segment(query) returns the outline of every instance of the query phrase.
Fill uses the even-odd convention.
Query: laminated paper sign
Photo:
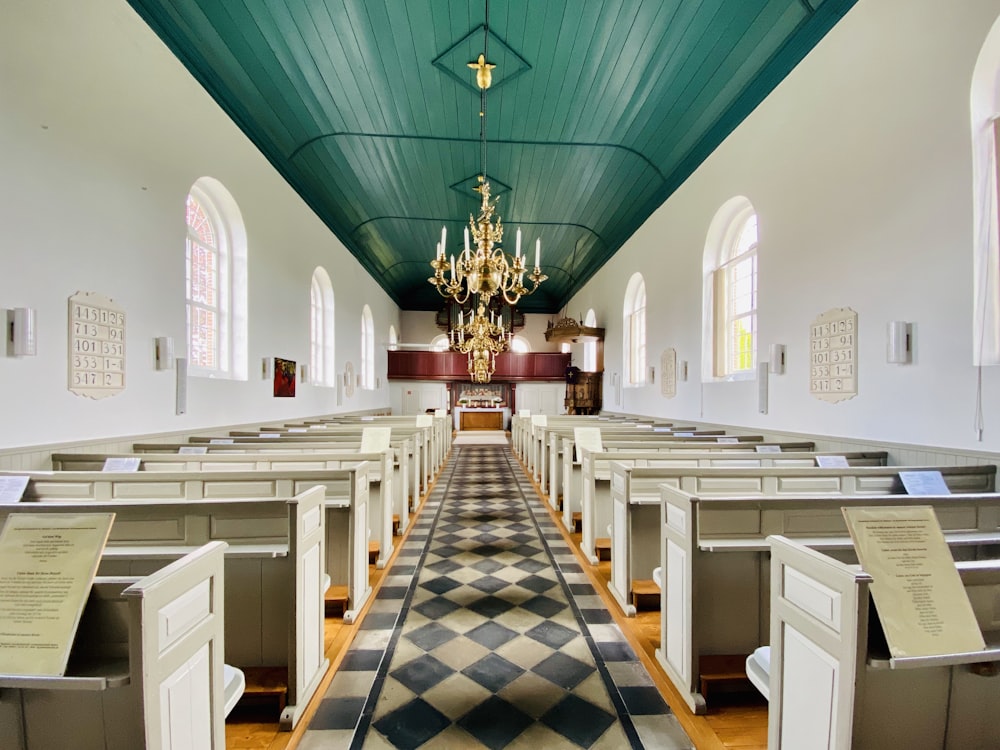
[[[17,513],[10,515],[0,534],[0,673],[21,675],[62,676],[65,672],[74,637],[114,518],[114,513],[60,514],[39,514]]]
[[[863,569],[872,577],[871,591],[892,657],[927,656],[982,651],[986,646],[974,613],[933,509],[929,506],[842,508]]]
[[[362,433],[360,452],[364,453],[377,452],[381,452],[390,448],[391,434],[391,427],[364,427]]]

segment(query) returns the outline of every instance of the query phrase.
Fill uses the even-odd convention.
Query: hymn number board
[[[108,298],[96,293],[79,292],[69,298],[69,319],[68,323],[69,357],[68,388],[71,392],[90,398],[98,399],[118,394],[125,389],[125,311]]]
[[[816,318],[812,323],[810,337],[810,393],[817,398],[831,403],[852,398],[858,394],[857,377],[857,313],[849,308],[830,309]]]

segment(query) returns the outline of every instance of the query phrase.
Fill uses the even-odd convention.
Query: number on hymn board
[[[71,392],[91,398],[100,398],[115,395],[125,388],[125,314],[112,300],[99,294],[81,292],[69,297],[69,362],[68,387]]]

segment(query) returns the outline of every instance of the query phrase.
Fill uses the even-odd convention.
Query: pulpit
[[[600,413],[602,406],[602,389],[603,373],[575,371],[567,374],[565,405],[568,414],[594,415]],[[571,371],[576,369],[570,367]]]

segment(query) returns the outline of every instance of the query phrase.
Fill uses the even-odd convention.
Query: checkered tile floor
[[[359,632],[298,747],[304,750],[323,748],[623,748],[689,748],[693,747],[612,619],[525,476],[507,449],[497,446],[457,446],[388,575]]]

